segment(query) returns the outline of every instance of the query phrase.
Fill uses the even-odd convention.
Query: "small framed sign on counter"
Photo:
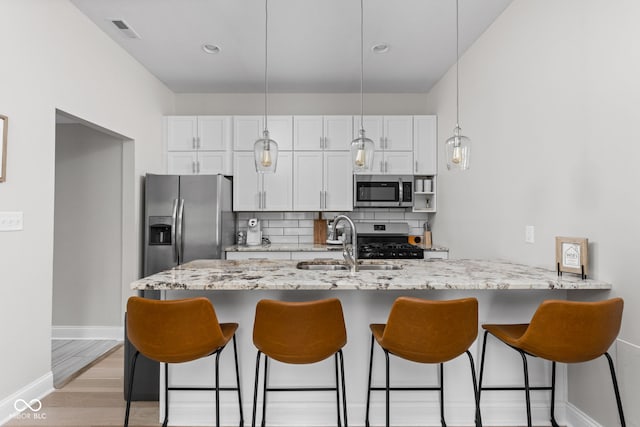
[[[556,258],[557,270],[559,277],[564,272],[579,274],[583,279],[587,279],[588,269],[588,238],[564,237],[556,237]]]

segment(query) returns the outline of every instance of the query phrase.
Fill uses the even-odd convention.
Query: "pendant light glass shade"
[[[273,173],[276,169],[278,157],[278,145],[274,140],[270,139],[269,130],[263,130],[263,137],[255,142],[254,147],[254,151],[256,170],[259,173]]]
[[[459,125],[460,108],[459,81],[459,1],[456,0],[456,125],[453,131],[453,136],[446,140],[447,166],[447,170],[465,170],[469,169],[470,161],[471,141],[468,137],[461,135],[461,129]]]
[[[363,42],[364,35],[363,26],[363,0],[361,0],[360,9],[360,37],[361,41],[360,52],[361,68],[360,91],[361,111],[359,136],[351,141],[351,147],[352,165],[353,171],[357,173],[362,172],[371,171],[373,167],[373,160],[375,149],[375,143],[365,135],[363,111],[364,111],[363,102],[363,83],[364,79]]]
[[[373,156],[375,149],[375,145],[373,141],[365,136],[365,129],[360,129],[358,138],[351,141],[351,153],[353,169],[354,172],[363,172],[372,170],[373,164]]]
[[[461,135],[461,128],[457,125],[454,129],[454,135],[446,140],[447,165],[447,170],[465,170],[469,168],[470,154],[470,140],[468,137]]]
[[[258,173],[274,173],[276,169],[278,157],[278,146],[277,142],[270,138],[269,132],[267,127],[268,117],[268,28],[268,0],[265,0],[265,49],[264,84],[265,88],[264,103],[264,124],[263,136],[255,142],[254,147],[255,168]]]

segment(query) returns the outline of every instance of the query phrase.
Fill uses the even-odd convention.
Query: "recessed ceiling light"
[[[202,50],[206,53],[211,54],[215,54],[220,53],[221,49],[219,46],[212,44],[207,43],[202,45]]]
[[[390,48],[388,44],[386,43],[379,43],[372,46],[371,49],[373,53],[380,54],[386,53],[388,52]]]

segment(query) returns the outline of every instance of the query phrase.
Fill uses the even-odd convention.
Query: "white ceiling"
[[[254,93],[264,91],[264,0],[70,0],[99,27],[176,93]],[[341,93],[360,92],[360,2],[356,0],[270,0],[269,8],[269,91],[285,93]],[[455,0],[364,0],[365,81],[364,90],[369,93],[426,93],[455,62]],[[460,0],[461,53],[474,42],[513,0]],[[111,19],[124,19],[142,38],[128,39],[111,23]],[[375,43],[387,42],[391,48],[387,54],[373,54],[370,49]],[[221,52],[215,55],[205,54],[201,47],[205,42],[221,46]]]

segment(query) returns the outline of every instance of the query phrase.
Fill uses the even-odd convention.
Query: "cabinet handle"
[[[384,149],[384,137],[380,137],[380,148],[383,149]]]
[[[196,161],[192,161],[192,173],[195,174],[196,172]]]
[[[325,148],[323,147],[324,141],[324,139],[321,135],[320,139],[319,144],[320,142],[320,149],[321,149]]]
[[[388,144],[389,146],[388,141],[388,137],[385,136],[385,149],[388,149]]]
[[[263,191],[262,196],[263,194],[263,200],[262,209],[266,209],[266,191]]]
[[[197,148],[196,137],[194,137],[196,136],[192,137],[192,148],[195,149]]]
[[[198,161],[197,164],[197,173],[200,174],[200,161]]]
[[[327,204],[327,191],[324,191],[324,209],[328,209]]]
[[[323,193],[321,190],[319,193],[320,199],[319,201],[320,205],[320,209],[324,208],[323,207]]]
[[[382,159],[380,162],[380,172],[384,172],[384,162]]]
[[[384,162],[385,168],[384,172],[387,173],[388,171],[388,162],[386,161]]]
[[[201,147],[201,139],[198,135],[198,137],[196,137],[197,141],[197,148],[200,149]]]

